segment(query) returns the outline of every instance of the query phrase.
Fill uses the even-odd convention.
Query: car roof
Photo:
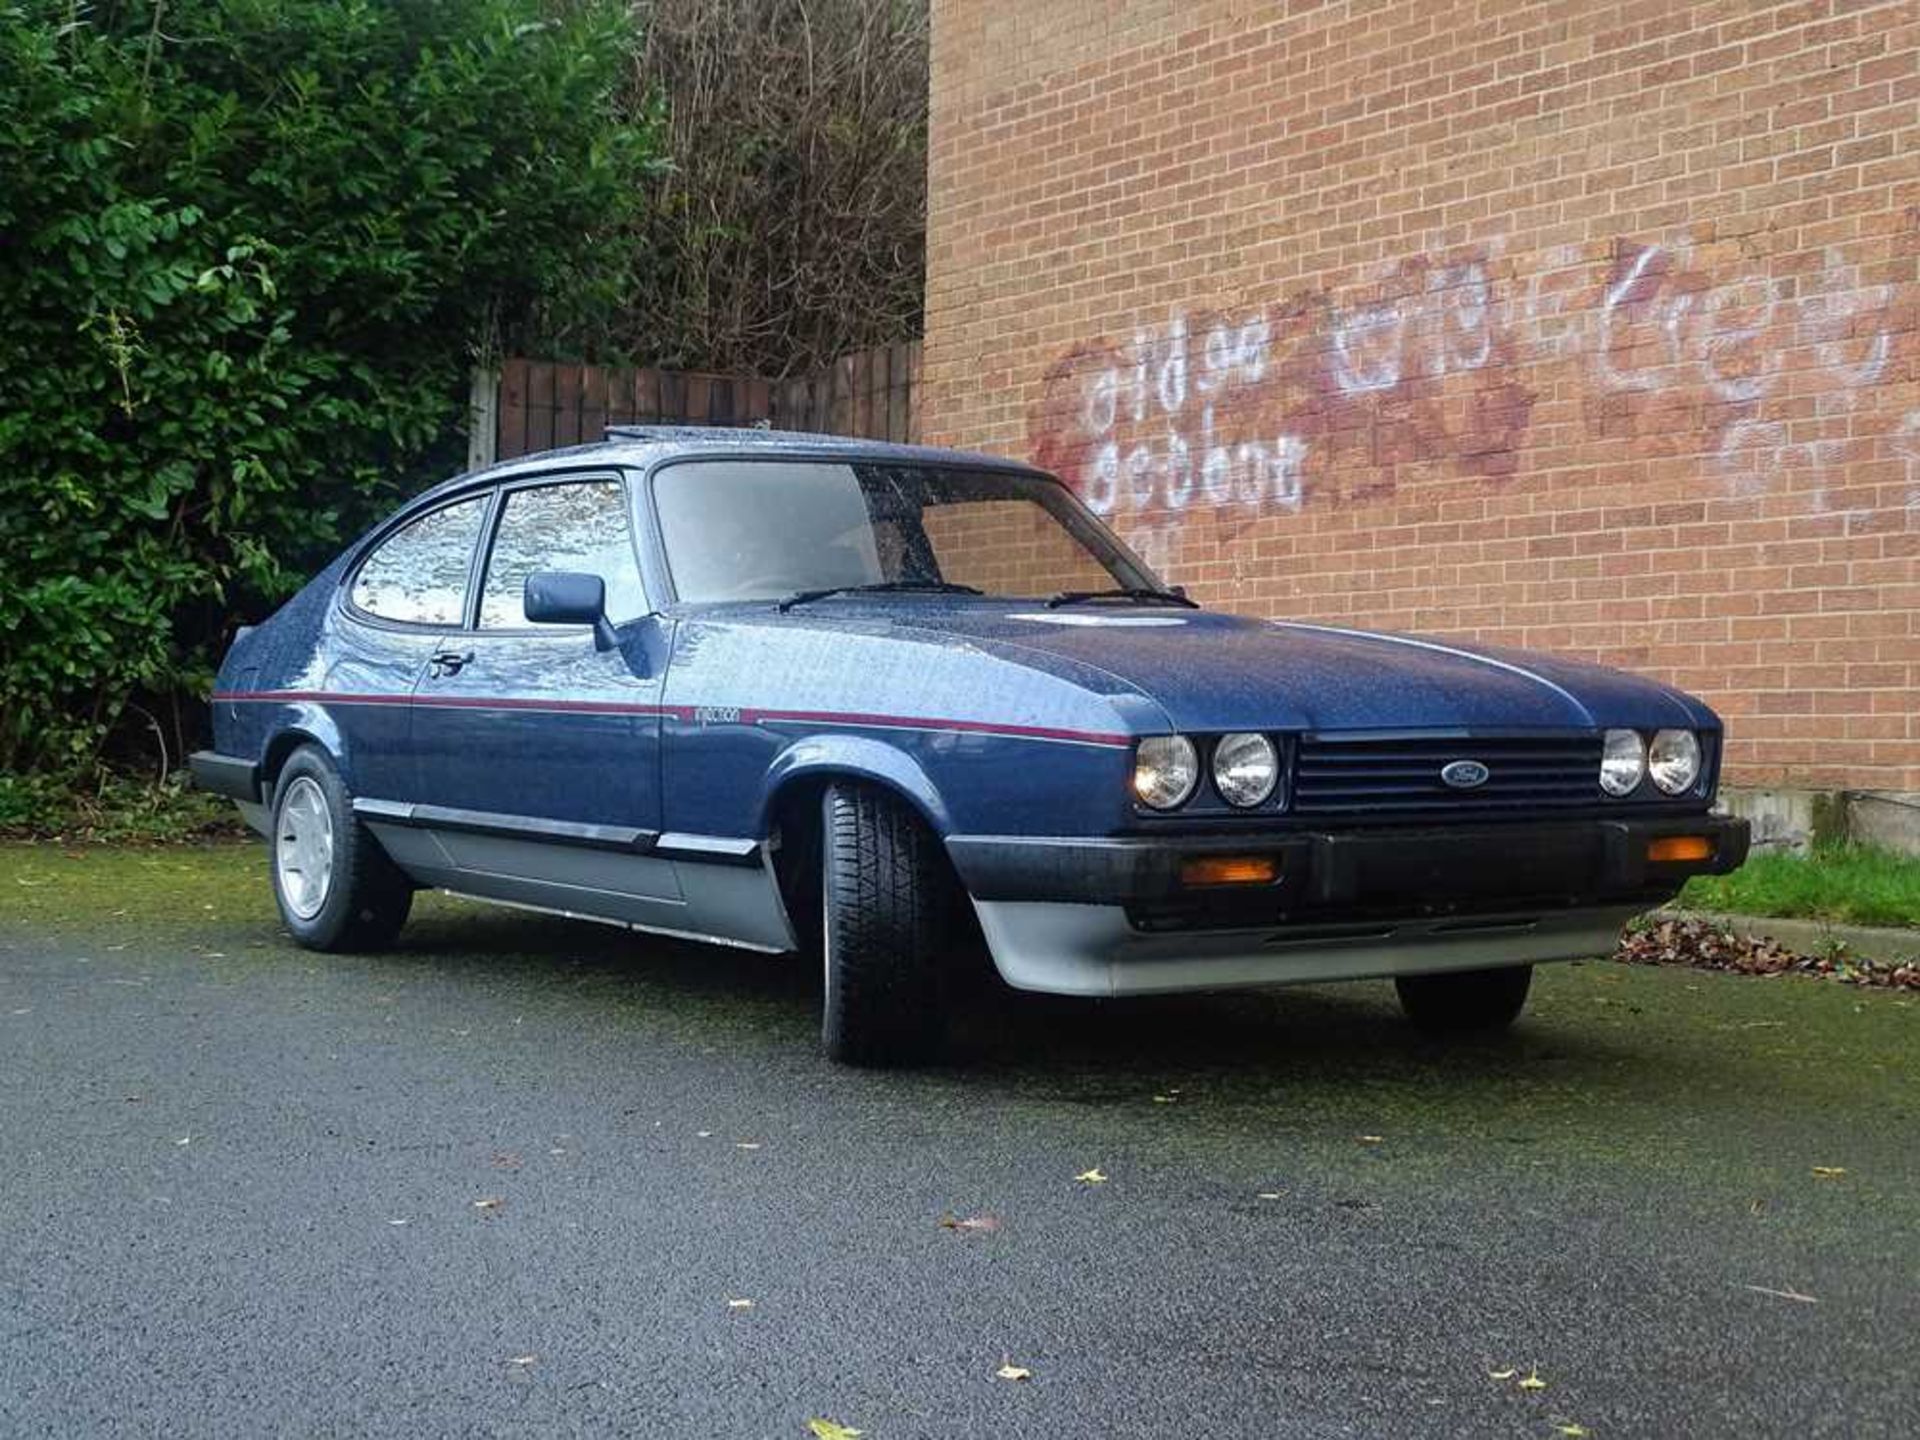
[[[614,425],[607,427],[605,441],[532,453],[454,477],[421,493],[408,503],[407,510],[470,487],[552,469],[610,466],[641,468],[682,457],[828,458],[967,467],[1043,476],[1047,473],[1019,461],[982,453],[816,433],[727,427]]]

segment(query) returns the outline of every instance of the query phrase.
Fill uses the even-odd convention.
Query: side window
[[[624,486],[615,480],[559,484],[506,492],[482,588],[480,622],[481,628],[510,628],[526,626],[522,591],[527,577],[538,570],[582,571],[600,576],[605,583],[608,618],[618,624],[647,613],[634,555]]]
[[[481,495],[427,513],[385,540],[362,565],[355,578],[350,596],[355,607],[383,619],[426,625],[459,627],[463,622],[469,566],[485,512],[487,496]]]

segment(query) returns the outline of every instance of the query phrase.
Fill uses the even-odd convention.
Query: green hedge
[[[636,40],[624,5],[587,0],[222,0],[79,4],[72,0],[0,0],[0,777],[85,775],[137,696],[202,693],[232,624],[259,615],[392,499],[459,465],[468,368],[498,346],[582,345],[627,286],[635,197],[660,161],[659,115],[621,113]]]

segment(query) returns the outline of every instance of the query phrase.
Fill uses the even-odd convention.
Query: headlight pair
[[[1638,731],[1615,728],[1605,733],[1599,779],[1604,792],[1617,798],[1631,794],[1650,775],[1656,787],[1668,795],[1680,795],[1694,788],[1701,776],[1702,752],[1697,735],[1689,730],[1663,729],[1656,732],[1649,743]]]
[[[1276,790],[1280,773],[1280,754],[1272,740],[1258,733],[1238,732],[1222,736],[1211,748],[1211,769],[1214,787],[1222,798],[1237,808],[1253,808],[1265,802]],[[1199,753],[1193,741],[1182,735],[1146,737],[1137,748],[1132,790],[1141,803],[1158,810],[1173,810],[1190,799],[1199,784],[1201,769]]]

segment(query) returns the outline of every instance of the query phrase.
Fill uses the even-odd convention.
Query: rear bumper
[[[189,771],[196,787],[235,800],[245,823],[264,836],[269,831],[269,820],[263,795],[260,767],[252,761],[208,751],[194,752],[189,758]]]
[[[1749,826],[1735,817],[1696,816],[1654,819],[1535,822],[1496,825],[1085,840],[1023,837],[952,837],[947,844],[1004,979],[1019,988],[1074,994],[1111,994],[1223,988],[1429,972],[1582,957],[1609,952],[1626,920],[1672,897],[1691,875],[1730,872],[1747,857]],[[1272,884],[1186,888],[1179,877],[1186,860],[1221,855],[1270,857],[1279,871]],[[1649,861],[1651,841],[1676,836],[1705,836],[1712,849],[1702,861]]]
[[[196,788],[243,802],[258,804],[261,799],[259,766],[252,761],[206,750],[189,755],[189,770]]]

